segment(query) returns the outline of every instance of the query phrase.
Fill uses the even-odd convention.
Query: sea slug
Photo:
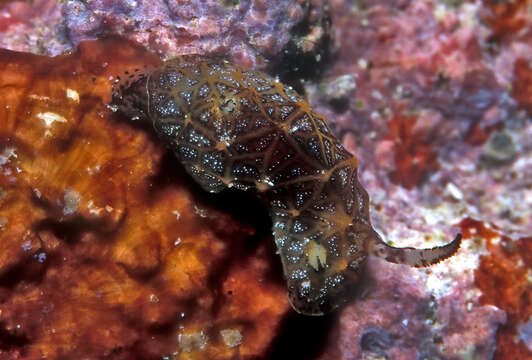
[[[291,304],[297,312],[309,315],[319,315],[329,312],[353,298],[356,286],[362,275],[367,255],[374,255],[395,263],[419,267],[434,264],[454,254],[462,241],[460,234],[447,245],[430,249],[396,248],[387,245],[372,228],[369,217],[369,197],[357,178],[357,158],[348,152],[330,130],[324,119],[313,111],[307,102],[290,88],[262,72],[246,70],[222,60],[215,60],[193,55],[166,61],[160,68],[136,70],[116,79],[113,88],[113,104],[122,112],[132,118],[151,121],[157,134],[175,154],[190,175],[207,191],[216,193],[230,187],[254,192],[263,198],[270,210],[273,223],[274,240],[281,258]]]

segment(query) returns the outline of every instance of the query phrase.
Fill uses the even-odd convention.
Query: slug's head
[[[132,120],[141,120],[143,121],[148,120],[148,94],[147,85],[149,76],[149,72],[148,68],[141,69],[137,68],[133,70],[125,72],[114,79],[112,85],[112,99],[111,104],[117,108],[115,109]]]

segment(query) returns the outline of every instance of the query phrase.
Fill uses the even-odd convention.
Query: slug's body
[[[354,296],[354,286],[358,283],[368,254],[376,255],[392,262],[417,266],[427,266],[450,256],[459,248],[460,236],[447,245],[430,249],[394,248],[385,244],[373,229],[369,221],[368,195],[357,180],[357,159],[344,148],[331,132],[323,118],[313,112],[308,103],[290,89],[264,73],[246,70],[222,61],[211,61],[195,55],[167,61],[161,68],[142,72],[138,71],[117,82],[112,101],[127,115],[151,120],[157,133],[175,153],[190,175],[207,191],[218,192],[229,187],[260,193],[269,207],[273,222],[273,234],[288,285],[289,297],[295,310],[303,314],[319,315],[334,309]]]

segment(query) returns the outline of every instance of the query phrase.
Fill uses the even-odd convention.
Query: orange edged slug
[[[291,304],[297,312],[309,315],[320,315],[329,312],[353,298],[368,255],[373,255],[395,263],[419,267],[434,264],[454,254],[462,241],[460,234],[447,245],[430,249],[396,248],[387,245],[373,229],[369,217],[369,196],[357,179],[357,158],[348,152],[332,133],[324,119],[313,111],[307,102],[290,88],[262,72],[246,70],[227,62],[192,55],[166,61],[160,68],[138,70],[116,79],[113,88],[113,104],[128,117],[152,121],[157,134],[175,154],[190,175],[207,191],[216,193],[230,187],[257,193],[266,203],[272,216],[274,240],[281,258]]]

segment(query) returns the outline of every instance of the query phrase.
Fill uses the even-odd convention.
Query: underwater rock
[[[168,165],[164,147],[157,145],[147,132],[115,119],[108,107],[110,99],[110,76],[131,67],[159,63],[158,59],[140,48],[120,40],[81,43],[78,51],[70,55],[51,58],[0,50],[0,87],[3,91],[0,107],[0,342],[0,359],[69,358],[157,359],[187,351],[187,358],[234,359],[237,353],[244,358],[257,357],[266,351],[289,307],[281,275],[271,272],[274,256],[269,232],[256,233],[255,228],[238,220],[197,194],[182,168]],[[240,338],[234,333],[219,334],[228,329],[239,332]]]
[[[356,78],[356,89],[343,92],[340,105],[310,81],[303,83],[309,104],[330,121],[331,129],[360,160],[361,181],[372,197],[372,222],[385,238],[395,246],[428,247],[443,243],[453,233],[448,224],[456,224],[464,231],[463,218],[478,219],[484,227],[496,230],[510,247],[519,249],[532,231],[532,145],[531,96],[532,24],[528,11],[530,1],[503,2],[382,0],[368,1],[332,0],[329,4],[334,53],[332,61],[321,70],[325,79]],[[396,336],[409,333],[388,321],[389,326],[362,323],[355,308],[372,309],[368,301],[380,299],[393,310],[393,305],[408,308],[377,285],[414,283],[417,304],[429,304],[433,318],[444,319],[448,331],[444,334],[429,327],[429,334],[436,334],[425,347],[410,347],[422,358],[445,358],[440,349],[443,340],[456,348],[485,339],[481,354],[494,354],[495,360],[532,357],[527,345],[529,313],[527,307],[514,303],[521,296],[528,297],[518,254],[496,256],[486,261],[501,244],[480,230],[471,230],[456,261],[440,265],[428,272],[377,262],[375,268],[375,297],[354,302],[327,331],[333,339],[323,350],[322,359],[338,359],[337,349],[360,346],[364,334],[364,349],[374,353],[396,354],[391,345],[401,343]],[[50,263],[57,260],[49,250],[59,248],[70,228],[58,235],[50,231],[27,231],[26,225],[50,216],[82,216],[100,221],[106,238],[120,225],[123,217],[120,194],[112,194],[117,211],[108,212],[94,201],[89,210],[86,194],[71,186],[80,197],[66,196],[77,204],[75,213],[63,215],[66,187],[53,193],[52,215],[40,206],[41,188],[20,194],[1,184],[0,200],[13,205],[8,213],[0,209],[0,231],[7,229],[20,243],[0,242],[0,260],[6,272],[5,279],[16,273],[28,278],[37,278]],[[74,47],[62,27],[61,11],[65,2],[44,0],[31,2],[9,1],[1,4],[0,46],[40,53],[55,54]],[[262,49],[279,49],[286,40],[284,32],[271,43],[259,41],[256,53],[254,43],[239,45],[248,39],[247,34],[229,33],[230,48],[219,47],[207,42],[206,49],[228,54],[231,60],[242,65],[262,66],[260,54],[270,59],[282,57]],[[157,273],[161,263],[161,252],[152,249],[141,263],[133,255],[145,249],[139,244],[137,252],[124,245],[114,256],[128,276],[138,279]],[[514,157],[495,167],[484,167],[481,160],[487,141],[497,132],[509,133],[517,151]],[[176,345],[178,334],[206,334],[208,350],[213,339],[226,349],[220,330],[235,329],[242,335],[242,344],[233,349],[249,348],[247,354],[256,354],[263,350],[251,349],[248,334],[229,320],[213,332],[206,332],[202,325],[173,334],[172,345]],[[31,116],[56,136],[69,117],[49,107]],[[27,344],[35,339],[15,330],[17,323],[12,320],[9,332],[1,332],[0,349],[17,353],[16,344]],[[241,297],[229,297],[234,305],[225,311],[224,319],[232,319],[242,304],[251,304],[246,298],[249,272],[243,267],[238,273]],[[164,51],[168,39],[132,32],[151,49]],[[95,28],[85,33],[71,11],[73,35],[86,36],[106,35],[113,32]],[[192,218],[207,219],[211,202],[199,203],[195,195]],[[93,256],[91,237],[101,234],[85,236],[76,256]],[[186,38],[187,32],[198,34],[202,27],[180,30],[183,35],[173,47],[185,42],[197,44],[201,38]],[[298,14],[280,14],[283,32],[302,17]],[[0,150],[0,162],[17,162],[9,144]],[[7,298],[12,290],[24,287],[8,282],[0,290],[0,302]],[[259,348],[272,339],[270,332],[257,330]],[[498,299],[490,290],[496,280],[503,284],[504,296]],[[421,322],[425,315],[416,312],[408,322],[427,330]],[[263,325],[271,329],[278,324],[278,317],[260,316],[272,323]],[[224,291],[233,291],[233,280],[224,281]],[[261,254],[260,266],[268,266],[271,258]],[[220,2],[220,7],[245,4],[245,2]],[[31,5],[48,4],[39,11],[30,12]],[[185,235],[171,240],[179,245],[187,242]],[[30,137],[36,147],[43,139],[35,134]],[[125,16],[110,23],[128,25]],[[20,309],[30,296],[17,298]],[[449,316],[457,305],[460,319]],[[504,317],[494,306],[505,311],[508,321],[503,327]],[[375,312],[374,317],[386,323],[386,316]],[[33,126],[26,126],[18,132],[33,132]],[[124,334],[123,341],[132,343],[133,336]],[[29,80],[12,88],[17,89],[29,86]],[[283,286],[279,280],[278,295],[282,300]],[[312,39],[318,29],[300,39]],[[15,77],[12,72],[3,72],[5,79]],[[219,14],[233,14],[236,10],[225,10]],[[135,234],[137,226],[124,230]],[[281,328],[292,329],[288,320]],[[292,73],[298,68],[286,63]],[[149,231],[143,230],[136,243]],[[12,98],[23,95],[6,92]],[[14,154],[22,156],[18,145]],[[271,295],[272,304],[280,300]],[[58,163],[50,160],[53,170]],[[495,338],[498,349],[492,349]]]
[[[249,67],[266,67],[270,61],[277,62],[278,55],[283,49],[294,62],[303,56],[309,59],[315,56],[324,58],[326,53],[321,45],[328,35],[327,24],[321,19],[326,7],[320,0],[309,2],[298,0],[269,1],[263,0],[156,1],[145,2],[131,1],[70,1],[36,0],[30,4],[19,1],[8,2],[4,5],[0,4],[0,48],[55,56],[67,51],[73,51],[81,41],[117,36],[134,41],[162,57],[169,58],[179,55],[195,53],[222,55],[236,63]]]
[[[144,45],[148,49],[166,58],[192,53],[209,54],[224,54],[235,62],[250,67],[263,66],[266,59],[273,57],[289,42],[292,28],[306,16],[308,6],[302,1],[288,0],[276,1],[274,4],[266,0],[206,1],[152,1],[148,2],[120,1],[111,3],[107,1],[88,1],[67,1],[62,10],[68,36],[74,46],[82,40],[111,35],[119,35]]]
[[[0,2],[0,48],[46,55],[58,55],[64,52],[72,49],[72,45],[65,35],[63,24],[62,26],[63,18],[61,12],[62,3],[55,0],[35,0],[30,2],[22,1],[6,1]]]

